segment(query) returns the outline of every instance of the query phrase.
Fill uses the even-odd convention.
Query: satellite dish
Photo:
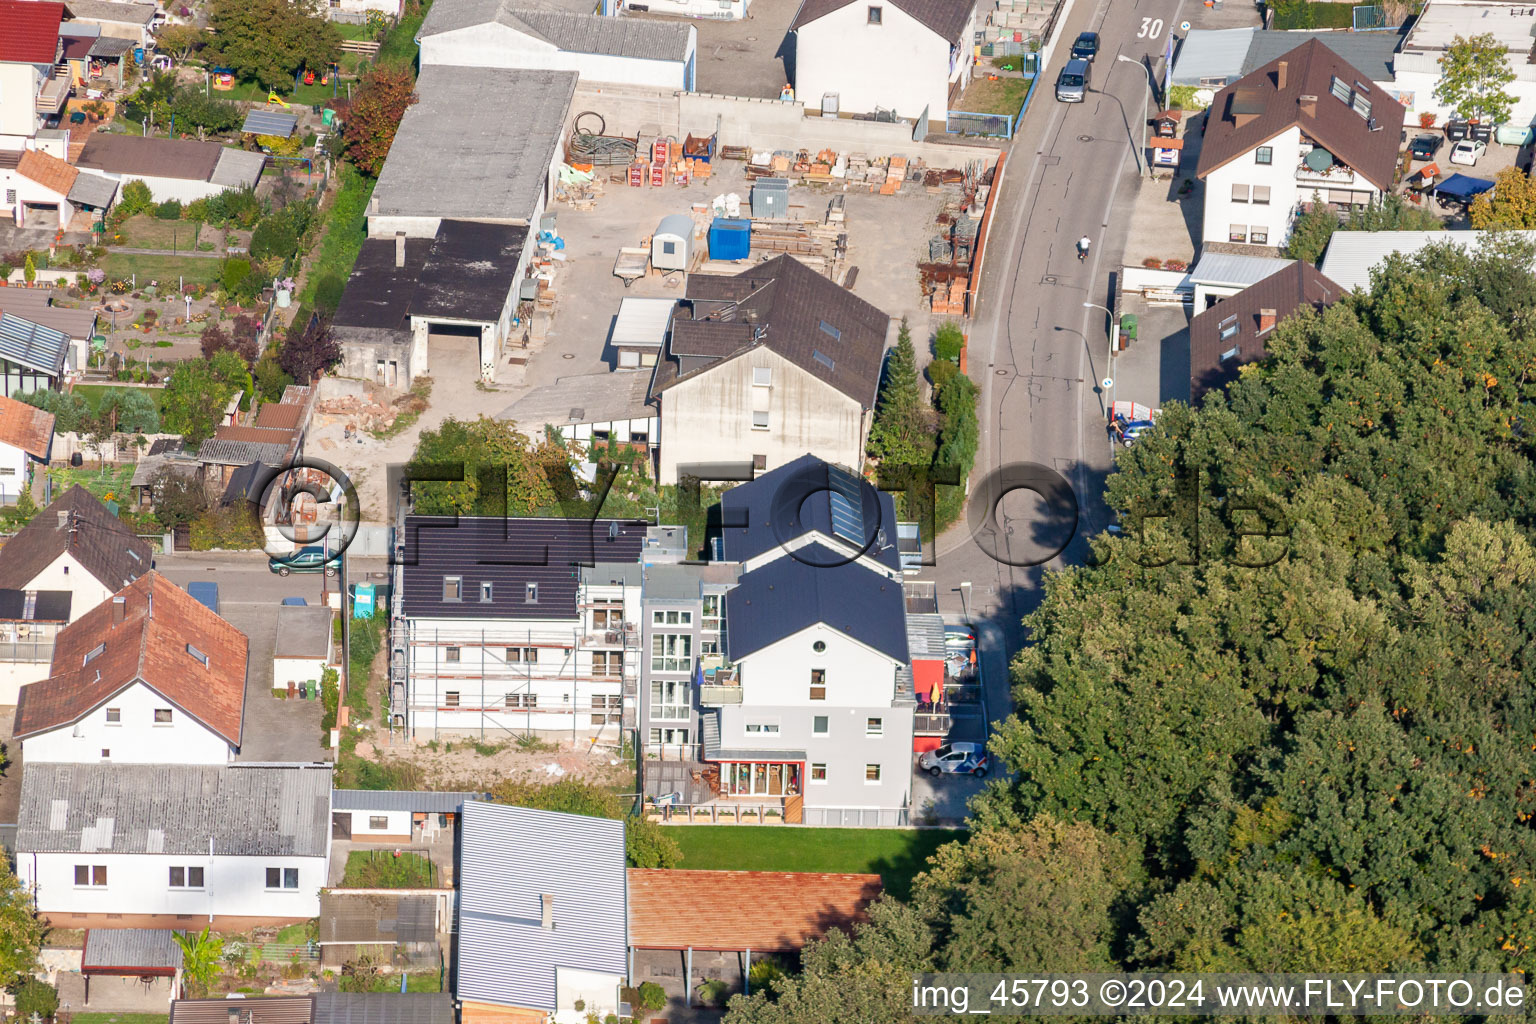
[[[1101,388],[1107,390],[1113,386],[1113,378],[1107,377],[1100,381]]]

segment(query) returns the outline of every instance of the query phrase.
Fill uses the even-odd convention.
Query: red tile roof
[[[637,948],[668,949],[745,950],[792,953],[833,928],[847,929],[867,919],[867,907],[881,892],[880,876],[871,874],[797,873],[782,872],[636,869],[628,869],[629,944]]]
[[[17,170],[21,174],[61,196],[67,196],[78,176],[78,170],[63,160],[41,151],[33,150],[25,153],[20,159]]]
[[[75,722],[135,682],[141,682],[237,748],[241,742],[248,642],[244,634],[164,577],[151,571],[59,633],[49,679],[22,687],[15,718],[15,737],[23,738]],[[117,599],[123,599],[123,622],[112,623]],[[207,664],[187,650],[189,645],[207,656]],[[87,661],[87,655],[100,645],[105,649]]]
[[[275,427],[254,427],[225,425],[215,429],[215,439],[260,443],[266,443],[287,445],[294,439],[294,430]]]
[[[289,430],[297,430],[301,425],[306,406],[298,404],[263,404],[259,410],[254,425],[258,428],[271,428]]]
[[[0,61],[53,65],[58,51],[59,29],[65,10],[63,3],[40,0],[0,0]]]
[[[55,415],[7,397],[0,396],[0,442],[22,450],[40,460],[48,458],[54,429]]]

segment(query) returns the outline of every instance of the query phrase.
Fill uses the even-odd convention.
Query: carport
[[[163,1010],[178,993],[183,957],[173,931],[166,929],[125,928],[121,929],[89,929],[85,934],[81,968],[84,984],[84,1005],[116,1009],[127,1007],[138,1009],[145,1003]]]
[[[636,987],[643,980],[657,980],[672,997],[691,1007],[695,951],[729,955],[723,965],[705,969],[705,976],[732,984],[739,978],[742,990],[750,993],[751,958],[754,952],[796,956],[808,942],[822,938],[833,928],[848,930],[867,919],[867,906],[882,892],[879,875],[859,874],[645,869],[628,869],[629,983]],[[649,977],[637,978],[637,958]]]

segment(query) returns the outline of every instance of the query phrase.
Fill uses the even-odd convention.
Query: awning
[[[1495,188],[1494,182],[1457,173],[1435,186],[1432,193],[1438,198],[1442,196],[1457,200],[1466,201]]]
[[[945,673],[943,660],[913,659],[912,666],[915,693],[918,697],[926,699],[936,685],[942,687]]]

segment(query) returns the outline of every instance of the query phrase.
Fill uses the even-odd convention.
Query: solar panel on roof
[[[276,111],[252,110],[247,115],[242,128],[243,133],[266,135],[287,138],[294,132],[297,122],[296,115]]]
[[[863,546],[866,541],[860,482],[853,474],[837,466],[828,466],[828,476],[832,529],[834,535],[856,546]]]

